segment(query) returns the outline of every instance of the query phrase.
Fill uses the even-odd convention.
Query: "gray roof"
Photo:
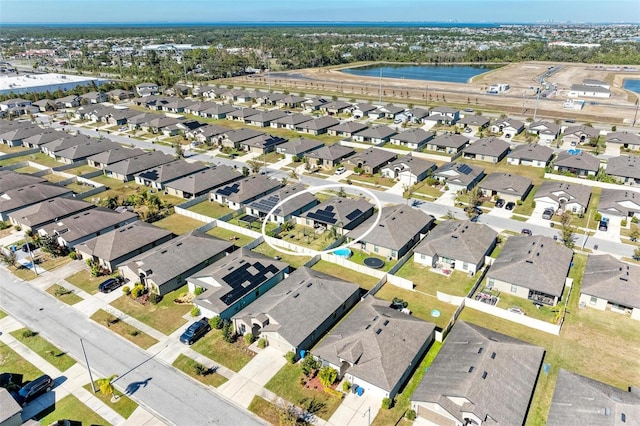
[[[271,111],[261,111],[246,118],[247,121],[253,122],[257,122],[262,123],[274,121],[287,115],[285,112],[278,110],[273,110]]]
[[[600,131],[590,126],[580,125],[571,126],[566,128],[564,132],[563,132],[565,136],[570,135],[583,136],[583,135],[589,138],[594,137],[599,137]]]
[[[507,153],[510,147],[509,143],[501,139],[494,137],[489,137],[478,140],[464,148],[464,153],[467,154],[484,155],[498,158]]]
[[[34,183],[32,184],[12,189],[0,193],[0,212],[7,212],[34,204],[52,198],[74,194],[70,189],[52,184],[44,183]]]
[[[524,160],[548,162],[551,158],[553,154],[553,149],[536,143],[529,143],[527,144],[518,145],[508,154],[508,158],[512,158]]]
[[[142,125],[147,123],[156,117],[156,114],[148,113],[140,113],[137,115],[127,119],[127,123],[136,125]]]
[[[260,136],[265,134],[264,132],[253,129],[245,128],[239,128],[241,129],[232,130],[224,134],[224,135],[230,142],[234,143],[238,143]]]
[[[630,265],[616,259],[612,256],[608,255],[589,255],[587,261],[581,286],[581,292],[588,295],[597,297],[619,305],[634,308],[640,308],[640,267],[635,265]]]
[[[532,184],[532,180],[529,178],[514,174],[497,172],[487,175],[480,183],[480,188],[498,192],[502,194],[508,194],[521,197],[528,193]]]
[[[305,190],[306,188],[303,184],[299,184],[287,185],[260,198],[248,205],[248,208],[260,211],[262,213],[267,214],[277,204],[287,198]],[[306,192],[282,204],[274,211],[273,215],[287,216],[312,203],[318,204],[318,200],[313,194]]]
[[[435,113],[439,113],[443,115],[448,114],[452,114],[459,113],[459,111],[460,110],[449,107],[443,106],[435,106],[430,110],[432,114]]]
[[[140,220],[98,236],[76,246],[76,250],[96,257],[108,261],[112,261],[133,253],[148,245],[163,239],[173,234],[171,232]]]
[[[313,119],[313,117],[299,113],[293,114],[287,114],[280,118],[273,120],[273,122],[283,125],[288,125],[295,126],[301,123],[309,121]]]
[[[391,308],[390,302],[367,296],[315,347],[313,354],[339,367],[344,359],[350,364],[347,373],[387,391],[391,391],[401,379],[407,369],[416,368],[411,364],[425,342],[434,334],[435,325],[413,316],[405,314]]]
[[[206,164],[199,162],[188,162],[182,159],[179,159],[139,173],[137,176],[143,179],[159,183],[169,182],[188,175],[202,171],[208,168]]]
[[[353,229],[352,223],[360,219],[364,216],[366,217],[370,216],[374,206],[363,198],[356,199],[336,197],[333,197],[314,207],[301,215],[301,217],[311,219],[317,222],[333,226],[337,226],[346,229]],[[341,222],[342,226],[338,226]]]
[[[411,116],[417,119],[423,119],[423,118],[428,116],[429,115],[429,111],[423,108],[418,107],[414,107],[406,111],[406,114]]]
[[[464,413],[472,413],[484,423],[502,425],[524,425],[545,350],[542,348],[519,340],[463,321],[457,321],[451,330],[438,354],[411,397],[411,401],[436,403],[463,424],[464,420]],[[458,397],[468,400],[459,405],[452,401]]]
[[[203,111],[203,113],[210,115],[218,115],[227,114],[237,110],[238,109],[230,105],[225,104],[219,105],[220,104],[215,104],[208,109]]]
[[[635,425],[640,424],[640,388],[632,386],[627,391],[606,384],[568,371],[561,368],[559,371],[549,413],[547,419],[547,426],[606,426]],[[621,419],[624,414],[624,423]]]
[[[67,242],[72,243],[77,240],[91,235],[105,229],[119,224],[126,221],[131,222],[139,217],[136,213],[128,212],[119,213],[112,210],[100,207],[96,207],[62,219],[58,221],[46,225],[41,228],[47,235],[55,236],[59,236]]]
[[[110,172],[126,176],[133,175],[142,171],[150,169],[169,162],[174,161],[174,157],[166,154],[160,151],[154,151],[150,152],[145,152],[145,153],[135,157],[131,157],[115,163],[107,165],[105,169]]]
[[[389,169],[393,170],[397,169],[400,173],[406,170],[411,172],[414,176],[419,176],[428,171],[436,169],[436,163],[422,158],[416,157],[410,153],[399,158],[383,168],[384,169]]]
[[[39,146],[55,140],[62,139],[69,135],[62,131],[55,130],[51,129],[47,129],[41,133],[36,134],[32,136],[22,139],[23,144],[27,144],[31,146]]]
[[[530,131],[534,131],[540,134],[557,135],[560,131],[560,126],[552,122],[542,121],[537,121],[530,124],[529,129]]]
[[[215,312],[220,313],[239,300],[264,284],[273,277],[284,271],[288,271],[289,265],[283,262],[245,248],[240,248],[187,278],[189,282],[206,290],[195,299],[196,304],[211,309]]]
[[[21,406],[12,396],[8,390],[4,388],[0,388],[0,423],[3,423],[8,420],[15,416],[18,416],[23,411]],[[17,424],[23,424],[20,419]],[[5,424],[9,424],[8,422]]]
[[[25,139],[29,137],[43,133],[45,133],[44,129],[34,124],[29,125],[31,126],[9,128],[5,131],[4,129],[0,130],[2,132],[0,135],[0,140],[9,140],[7,141],[21,140]]]
[[[554,163],[556,166],[593,171],[598,171],[600,167],[600,160],[591,154],[584,151],[582,151],[577,154],[572,155],[567,151],[561,151],[558,155]]]
[[[387,104],[387,105],[380,107],[379,106],[379,110],[385,113],[393,114],[397,114],[401,113],[405,111],[405,107],[393,105],[394,104]]]
[[[205,191],[209,191],[238,179],[242,178],[242,174],[237,170],[232,167],[222,164],[184,177],[171,182],[165,186],[192,194],[196,194]]]
[[[327,129],[336,125],[340,122],[336,119],[330,116],[325,116],[301,123],[296,127],[311,130],[318,130]]]
[[[226,117],[241,118],[246,119],[251,116],[261,113],[262,111],[252,108],[241,108],[241,109],[228,112]]]
[[[454,148],[458,149],[469,143],[471,141],[466,137],[459,134],[446,134],[435,137],[429,144],[443,147]]]
[[[434,221],[433,216],[427,214],[420,210],[403,204],[383,207],[380,219],[377,225],[371,229],[377,218],[377,213],[346,234],[349,239],[358,239],[367,231],[372,230],[361,241],[394,250],[399,250],[403,247],[417,235],[426,232]]]
[[[230,128],[218,125],[210,124],[206,124],[193,130],[192,132],[197,135],[202,135],[206,137],[210,137],[220,135],[231,131]]]
[[[15,219],[18,223],[28,226],[32,228],[36,228],[43,224],[49,223],[68,216],[78,212],[94,208],[95,205],[85,201],[72,198],[62,197],[49,199],[44,201],[10,213],[9,216]]]
[[[307,98],[301,96],[293,95],[289,94],[291,95],[285,95],[277,100],[278,103],[287,104],[297,104],[305,101],[306,99]],[[274,95],[275,94],[270,94],[272,95],[269,95],[272,100]]]
[[[352,106],[352,104],[347,102],[341,101],[337,100],[339,101],[333,101],[323,104],[320,108],[320,109],[333,110],[343,110]]]
[[[191,231],[143,253],[129,261],[123,266],[137,274],[139,270],[146,271],[146,277],[159,286],[167,282],[199,265],[204,266],[205,261],[225,252],[230,252],[235,245],[231,242],[219,239],[197,231]]]
[[[611,132],[607,134],[605,139],[606,143],[614,143],[636,145],[640,145],[640,135],[632,133],[626,132]]]
[[[239,143],[243,146],[260,148],[264,149],[268,149],[274,146],[279,145],[286,142],[287,139],[269,134],[263,132],[263,134],[244,140]]]
[[[550,237],[539,236],[513,236],[508,238],[502,250],[488,272],[487,277],[550,295],[559,297],[562,295],[573,254],[572,250],[555,242]]]
[[[357,285],[306,267],[302,267],[294,271],[291,275],[248,306],[236,314],[234,318],[244,319],[249,324],[251,320],[265,315],[268,319],[268,324],[261,329],[266,332],[276,332],[293,346],[297,347],[324,323],[352,296],[361,290]]]
[[[355,152],[352,148],[336,144],[333,145],[327,146],[322,147],[307,154],[308,157],[329,160],[333,161],[341,159],[349,156],[355,153]]]
[[[500,127],[500,126],[505,127],[510,127],[516,129],[521,129],[524,127],[524,123],[518,120],[512,119],[506,118],[508,119],[497,119],[492,125]]]
[[[354,108],[363,112],[367,112],[374,111],[379,108],[378,107],[371,104],[365,103],[359,103],[355,105],[354,104]]]
[[[139,148],[127,148],[119,145],[119,147],[102,152],[89,157],[88,156],[88,160],[93,161],[100,164],[109,165],[124,160],[141,155],[146,152]]]
[[[83,134],[71,135],[65,134],[63,138],[60,138],[42,145],[40,147],[43,151],[47,151],[52,153],[56,153],[65,149],[72,147],[92,141],[93,139]]]
[[[385,125],[379,125],[374,127],[368,128],[358,132],[357,136],[365,137],[367,138],[384,139],[389,138],[397,133],[396,130]]]
[[[74,161],[78,161],[99,153],[114,149],[121,147],[118,143],[108,140],[92,139],[92,140],[56,152],[55,156]]]
[[[465,163],[457,163],[451,162],[445,164],[438,168],[434,174],[435,176],[449,180],[453,182],[459,182],[465,185],[468,185],[484,173],[484,168],[469,165]]]
[[[490,121],[489,118],[481,116],[476,115],[472,115],[470,116],[466,116],[458,121],[457,123],[459,124],[463,124],[473,126],[479,126],[479,127],[488,125]]]
[[[365,165],[375,168],[385,165],[397,158],[397,154],[389,151],[375,148],[370,148],[362,152],[358,153],[353,156],[349,158],[349,163],[356,164],[360,162]]]
[[[318,149],[324,146],[324,142],[314,139],[305,138],[301,137],[289,141],[278,146],[276,150],[280,153],[283,153],[295,155],[307,153],[308,151]]]
[[[619,190],[604,188],[603,187],[598,207],[598,211],[604,214],[608,214],[608,213],[616,215],[629,216],[634,213],[640,213],[640,193],[629,190]]]
[[[613,157],[608,160],[606,168],[606,174],[614,176],[640,179],[640,157],[634,156],[619,156],[617,157]]]
[[[233,202],[240,203],[240,204],[272,191],[281,186],[280,182],[276,180],[270,179],[262,175],[253,175],[219,188],[214,191],[214,192]]]
[[[484,258],[488,249],[495,243],[498,233],[486,225],[465,221],[449,220],[436,225],[415,249],[415,253],[431,256],[439,256],[459,260],[476,265],[480,263]]]
[[[412,143],[419,144],[430,140],[434,138],[435,133],[431,131],[426,131],[421,128],[414,128],[402,132],[391,137],[391,141],[396,141],[408,143]]]
[[[549,198],[559,204],[572,203],[576,203],[585,208],[587,207],[591,196],[591,187],[567,182],[553,181],[543,181],[536,192],[534,199]]]
[[[610,90],[603,87],[595,86],[591,85],[577,84],[572,84],[570,90],[573,91],[593,92],[604,93],[611,93]]]
[[[172,117],[164,116],[154,118],[148,121],[148,125],[153,128],[161,129],[165,127],[168,127],[176,125],[182,121],[178,119]]]
[[[34,176],[29,174],[19,173],[13,171],[7,170],[0,170],[0,194],[10,190],[20,188],[31,184],[38,183],[42,183],[46,181],[46,180],[40,177]]]
[[[347,122],[342,122],[330,128],[329,130],[339,133],[354,133],[362,131],[367,129],[367,125],[363,123],[355,121],[345,121]]]

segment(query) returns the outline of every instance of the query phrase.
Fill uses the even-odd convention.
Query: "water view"
[[[382,65],[372,65],[368,66],[344,69],[341,71],[354,75],[372,77],[379,77],[382,69],[382,77],[391,78],[399,78],[419,80],[441,81],[446,82],[465,83],[471,78],[475,76],[499,67],[491,65]]]
[[[631,91],[638,93],[640,93],[640,80],[632,79],[625,79],[623,85],[624,88]]]

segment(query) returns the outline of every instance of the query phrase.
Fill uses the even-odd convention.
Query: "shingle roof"
[[[580,136],[584,135],[587,137],[599,137],[600,131],[592,127],[583,125],[577,125],[575,126],[571,126],[566,128],[564,132],[563,132],[565,136],[569,135],[573,135]]]
[[[434,138],[429,144],[443,147],[447,147],[454,148],[458,149],[466,144],[468,144],[470,140],[463,135],[455,134],[451,134],[447,135],[441,135]]]
[[[493,124],[494,126],[503,127],[510,127],[516,129],[520,129],[524,127],[524,123],[518,120],[512,119],[497,119]]]
[[[346,229],[353,229],[352,223],[362,218],[363,216],[368,217],[374,206],[363,198],[355,199],[337,197],[333,197],[314,207],[300,216],[331,226],[337,226]]]
[[[325,146],[317,150],[315,150],[307,154],[308,157],[313,158],[324,159],[333,161],[347,157],[355,153],[355,151],[351,148],[337,144],[329,146]]]
[[[41,149],[49,152],[56,153],[65,149],[90,142],[94,140],[84,134],[70,135],[65,134],[63,138],[60,138],[50,142],[44,144],[40,146]]]
[[[600,166],[600,160],[591,154],[584,151],[582,151],[577,154],[571,154],[567,151],[561,151],[558,155],[554,163],[556,166],[586,170],[591,171],[598,171]]]
[[[46,200],[42,202],[23,208],[8,215],[13,218],[19,223],[34,228],[36,228],[43,224],[48,223],[57,219],[66,217],[75,213],[93,208],[95,205],[78,199],[61,197]]]
[[[362,131],[367,129],[367,125],[356,121],[349,121],[345,122],[342,122],[330,128],[329,130],[339,133],[354,133]]]
[[[335,126],[340,122],[338,120],[332,117],[328,116],[324,116],[312,120],[301,123],[296,127],[311,130],[317,130],[326,129]]]
[[[508,238],[502,250],[487,273],[487,277],[550,295],[559,297],[562,295],[573,254],[572,250],[557,243],[553,239],[543,236],[513,236]]]
[[[175,157],[165,154],[160,151],[153,151],[151,152],[145,152],[145,153],[135,157],[131,157],[115,163],[106,166],[107,171],[127,176],[173,161]]]
[[[452,114],[459,113],[459,111],[460,110],[449,107],[443,106],[436,106],[431,109],[431,113],[439,113],[444,115],[447,114]]]
[[[169,183],[165,186],[192,194],[200,193],[204,191],[209,191],[226,184],[232,181],[240,179],[242,177],[241,173],[232,167],[225,165],[219,165],[184,177]]]
[[[640,424],[640,388],[631,386],[629,392],[606,384],[568,371],[560,368],[546,424],[550,426],[566,426],[570,425],[591,426],[617,426],[625,424],[634,425]],[[624,421],[621,419],[624,414]]]
[[[232,130],[224,134],[224,135],[230,142],[234,143],[238,143],[260,136],[266,133],[256,130],[247,128],[241,128],[236,130]]]
[[[467,154],[484,155],[496,157],[500,157],[509,151],[510,145],[509,143],[500,139],[493,137],[480,139],[464,148],[463,152]]]
[[[509,194],[521,197],[527,193],[531,187],[532,183],[532,179],[522,176],[509,173],[502,173],[496,172],[488,175],[481,181],[480,188],[498,192],[502,194]]]
[[[301,123],[309,121],[313,119],[313,117],[299,113],[293,114],[287,114],[280,118],[273,120],[273,122],[283,125],[288,125],[295,126]]]
[[[41,229],[49,235],[58,235],[68,243],[72,244],[73,242],[125,221],[130,222],[138,218],[137,213],[126,212],[120,213],[105,208],[97,207],[62,219],[56,222],[45,225]]]
[[[508,158],[512,158],[524,160],[539,161],[548,162],[551,158],[553,154],[553,150],[551,148],[535,143],[527,143],[529,144],[518,145],[508,154]]]
[[[120,144],[113,142],[110,140],[104,140],[94,139],[88,142],[79,144],[56,152],[55,156],[74,161],[78,161],[99,153],[120,147]]]
[[[299,138],[293,139],[285,143],[281,144],[277,147],[278,152],[283,153],[295,155],[305,153],[308,151],[318,149],[324,146],[323,142],[318,140],[305,138]]]
[[[457,123],[462,124],[474,126],[479,126],[479,127],[487,125],[490,121],[489,118],[481,116],[473,115],[471,116],[466,116],[458,121]]]
[[[460,422],[464,423],[464,413],[472,413],[484,422],[501,425],[524,425],[545,350],[544,349],[502,334],[458,320],[451,330],[438,354],[411,397],[411,401],[437,403]],[[452,401],[456,398],[467,399],[460,406]]]
[[[8,170],[0,170],[0,194],[10,190],[20,188],[32,184],[45,182],[46,180],[42,178],[28,174],[20,173]]]
[[[396,141],[400,142],[420,144],[420,143],[428,141],[434,138],[435,133],[431,131],[426,131],[421,128],[414,128],[402,132],[391,137],[391,141]]]
[[[368,128],[358,132],[357,136],[362,137],[372,138],[379,139],[383,139],[388,138],[396,134],[397,132],[396,130],[385,125],[379,125],[374,127]]]
[[[87,158],[89,161],[93,161],[100,164],[109,165],[123,160],[141,155],[146,152],[139,148],[126,148],[121,146],[116,148],[96,154]]]
[[[445,164],[438,168],[434,174],[435,176],[449,180],[458,181],[463,184],[468,185],[481,175],[484,174],[484,169],[476,166],[471,166],[465,163],[457,163],[451,162]]]
[[[206,169],[208,167],[204,163],[196,162],[188,162],[181,159],[166,163],[157,167],[140,172],[140,173],[136,175],[143,179],[159,183],[165,183]]]
[[[303,192],[306,188],[303,184],[299,184],[287,185],[260,198],[249,204],[248,208],[260,211],[262,213],[267,214],[277,204],[283,200],[297,193]],[[311,203],[319,203],[313,194],[307,192],[299,195],[283,204],[276,209],[273,214],[281,216],[287,216],[307,205]]]
[[[365,165],[375,168],[379,167],[388,163],[396,158],[397,154],[389,151],[375,148],[370,148],[362,152],[358,153],[353,156],[349,158],[349,162],[355,164],[361,162]]]
[[[609,175],[620,177],[640,179],[640,157],[634,156],[619,156],[617,157],[613,157],[608,160],[606,168],[606,173]]]
[[[223,104],[223,105],[216,104],[214,105],[208,109],[203,111],[202,113],[204,113],[208,115],[216,115],[227,114],[229,113],[237,110],[238,109],[230,105]]]
[[[529,129],[531,131],[535,131],[541,134],[553,135],[557,135],[560,131],[560,126],[552,122],[542,121],[537,121],[530,124]]]
[[[55,140],[61,139],[69,135],[64,132],[51,129],[47,129],[41,133],[22,139],[23,143],[34,146],[39,146]]]
[[[566,182],[550,181],[543,181],[536,192],[534,199],[549,198],[559,204],[565,204],[560,202],[565,199],[567,203],[576,203],[586,208],[589,202],[591,195],[591,188],[588,186],[575,184]]]
[[[360,291],[357,285],[306,267],[302,267],[294,271],[291,275],[234,316],[251,324],[251,319],[264,315],[268,317],[269,322],[261,331],[276,332],[293,346],[297,347],[315,331],[355,293]]]
[[[614,143],[636,145],[640,145],[640,135],[632,133],[626,132],[612,132],[607,134],[605,139],[606,143]]]
[[[604,214],[610,213],[616,215],[629,216],[633,213],[640,213],[640,193],[628,190],[618,190],[603,188],[602,191],[598,207],[598,211]]]
[[[257,122],[261,123],[273,121],[288,115],[282,111],[278,110],[273,110],[271,111],[261,111],[256,114],[251,115],[245,118],[248,121],[253,122]]]
[[[227,113],[227,117],[241,118],[246,119],[251,116],[261,113],[262,111],[252,108],[240,108],[242,109],[232,111]]]
[[[18,127],[10,128],[6,130],[0,130],[2,132],[0,135],[0,140],[14,141],[15,140],[22,140],[29,137],[43,133],[45,133],[45,130],[34,124],[30,126]]]
[[[40,202],[54,197],[65,196],[72,194],[71,190],[67,188],[47,183],[34,183],[29,185],[11,189],[0,193],[0,212],[6,212]]]
[[[399,172],[410,171],[414,176],[419,176],[426,172],[430,170],[435,169],[437,163],[417,157],[415,157],[411,153],[399,158],[383,168],[384,169],[398,170]]]
[[[498,234],[494,230],[487,226],[469,221],[461,221],[449,220],[439,224],[433,229],[429,233],[415,249],[415,253],[431,256],[439,256],[463,261],[475,265],[479,263],[483,260],[488,250],[494,243]]]
[[[406,370],[413,367],[411,363],[421,348],[435,330],[435,325],[410,315],[404,314],[390,307],[389,302],[377,299],[372,296],[367,296],[317,345],[313,352],[317,356],[335,365],[342,366],[342,359],[352,364],[347,371],[351,375],[387,391],[391,391],[401,379]]]
[[[608,255],[589,255],[587,261],[581,286],[581,292],[588,295],[604,299],[612,303],[633,308],[640,308],[640,267],[622,262],[607,254]]]
[[[219,188],[214,191],[216,193],[235,203],[243,203],[254,198],[270,192],[281,186],[280,182],[261,175],[253,175]]]

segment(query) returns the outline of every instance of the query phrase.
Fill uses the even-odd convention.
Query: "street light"
[[[363,418],[365,414],[368,414],[368,425],[371,426],[371,415],[370,410],[371,408],[369,407],[363,414]]]
[[[94,393],[98,393],[95,387],[95,384],[92,377],[91,369],[89,365],[88,359],[83,342],[83,338],[80,338],[80,341],[83,353],[87,367],[91,385],[92,389]]]

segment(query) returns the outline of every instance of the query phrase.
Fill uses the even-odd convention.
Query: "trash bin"
[[[358,387],[357,390],[357,394],[359,397],[363,395],[364,389],[362,387]]]

